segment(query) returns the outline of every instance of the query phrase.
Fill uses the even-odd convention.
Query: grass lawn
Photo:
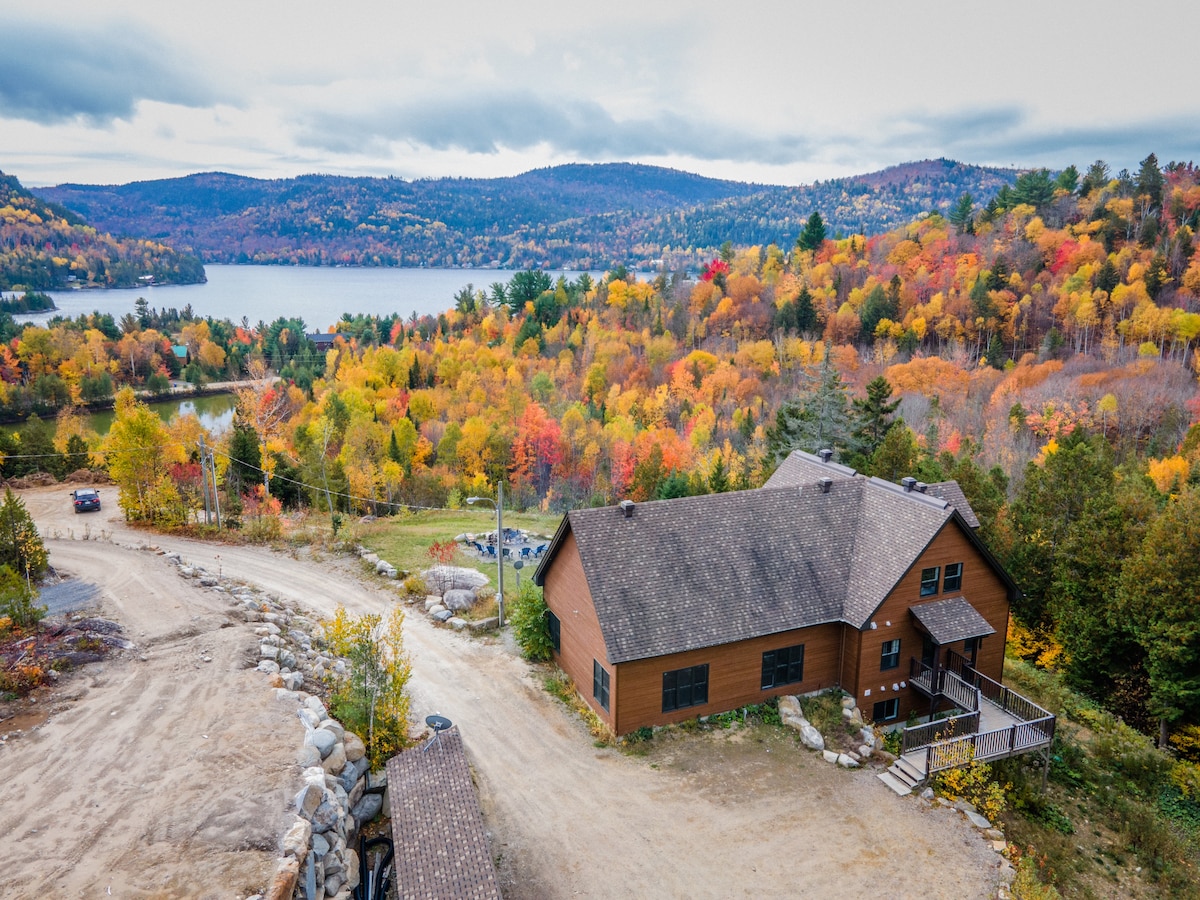
[[[351,531],[355,539],[403,571],[420,572],[434,564],[427,550],[433,543],[451,540],[463,533],[480,534],[495,530],[496,518],[494,508],[489,506],[478,509],[416,511],[353,526]],[[504,528],[517,528],[552,537],[562,517],[555,514],[520,513],[505,511]],[[497,566],[494,560],[480,558],[473,552],[463,552],[460,548],[453,561],[454,565],[474,568],[488,576],[493,587],[497,586]],[[505,593],[516,591],[517,574],[509,561],[505,566]],[[521,574],[522,580],[531,578],[537,563],[527,560]]]

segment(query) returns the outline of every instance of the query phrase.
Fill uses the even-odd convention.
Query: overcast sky
[[[565,162],[640,161],[744,181],[795,184],[876,170],[905,161],[943,156],[971,163],[1058,168],[1104,158],[1116,172],[1155,151],[1161,161],[1200,159],[1200,103],[1192,45],[1200,29],[1200,4],[1194,0],[1148,0],[1137,5],[1099,0],[1011,0],[981,4],[971,0],[715,2],[707,0],[521,0],[278,2],[271,0],[61,0],[49,6],[0,0],[0,168],[33,187],[64,182],[119,183],[213,170],[273,178],[312,173],[414,177],[508,175]]]

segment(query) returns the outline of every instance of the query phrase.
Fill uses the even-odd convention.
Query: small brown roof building
[[[617,734],[753,704],[775,695],[839,687],[853,695],[865,714],[884,724],[929,709],[905,688],[910,672],[920,662],[943,665],[950,650],[972,660],[981,672],[1000,681],[1010,602],[1017,588],[976,536],[978,521],[956,482],[925,485],[908,478],[900,485],[868,477],[823,458],[798,451],[790,455],[762,489],[572,511],[564,519],[535,576],[549,608],[556,659],[597,713]]]

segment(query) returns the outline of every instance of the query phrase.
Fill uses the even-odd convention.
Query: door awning
[[[995,630],[987,621],[965,598],[960,596],[934,601],[913,606],[909,609],[919,625],[939,645],[943,645],[994,634]]]

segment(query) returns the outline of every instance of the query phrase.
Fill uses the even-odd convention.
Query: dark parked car
[[[76,513],[88,511],[99,511],[101,508],[101,500],[97,489],[85,488],[73,490],[71,494],[73,501],[74,509]]]

